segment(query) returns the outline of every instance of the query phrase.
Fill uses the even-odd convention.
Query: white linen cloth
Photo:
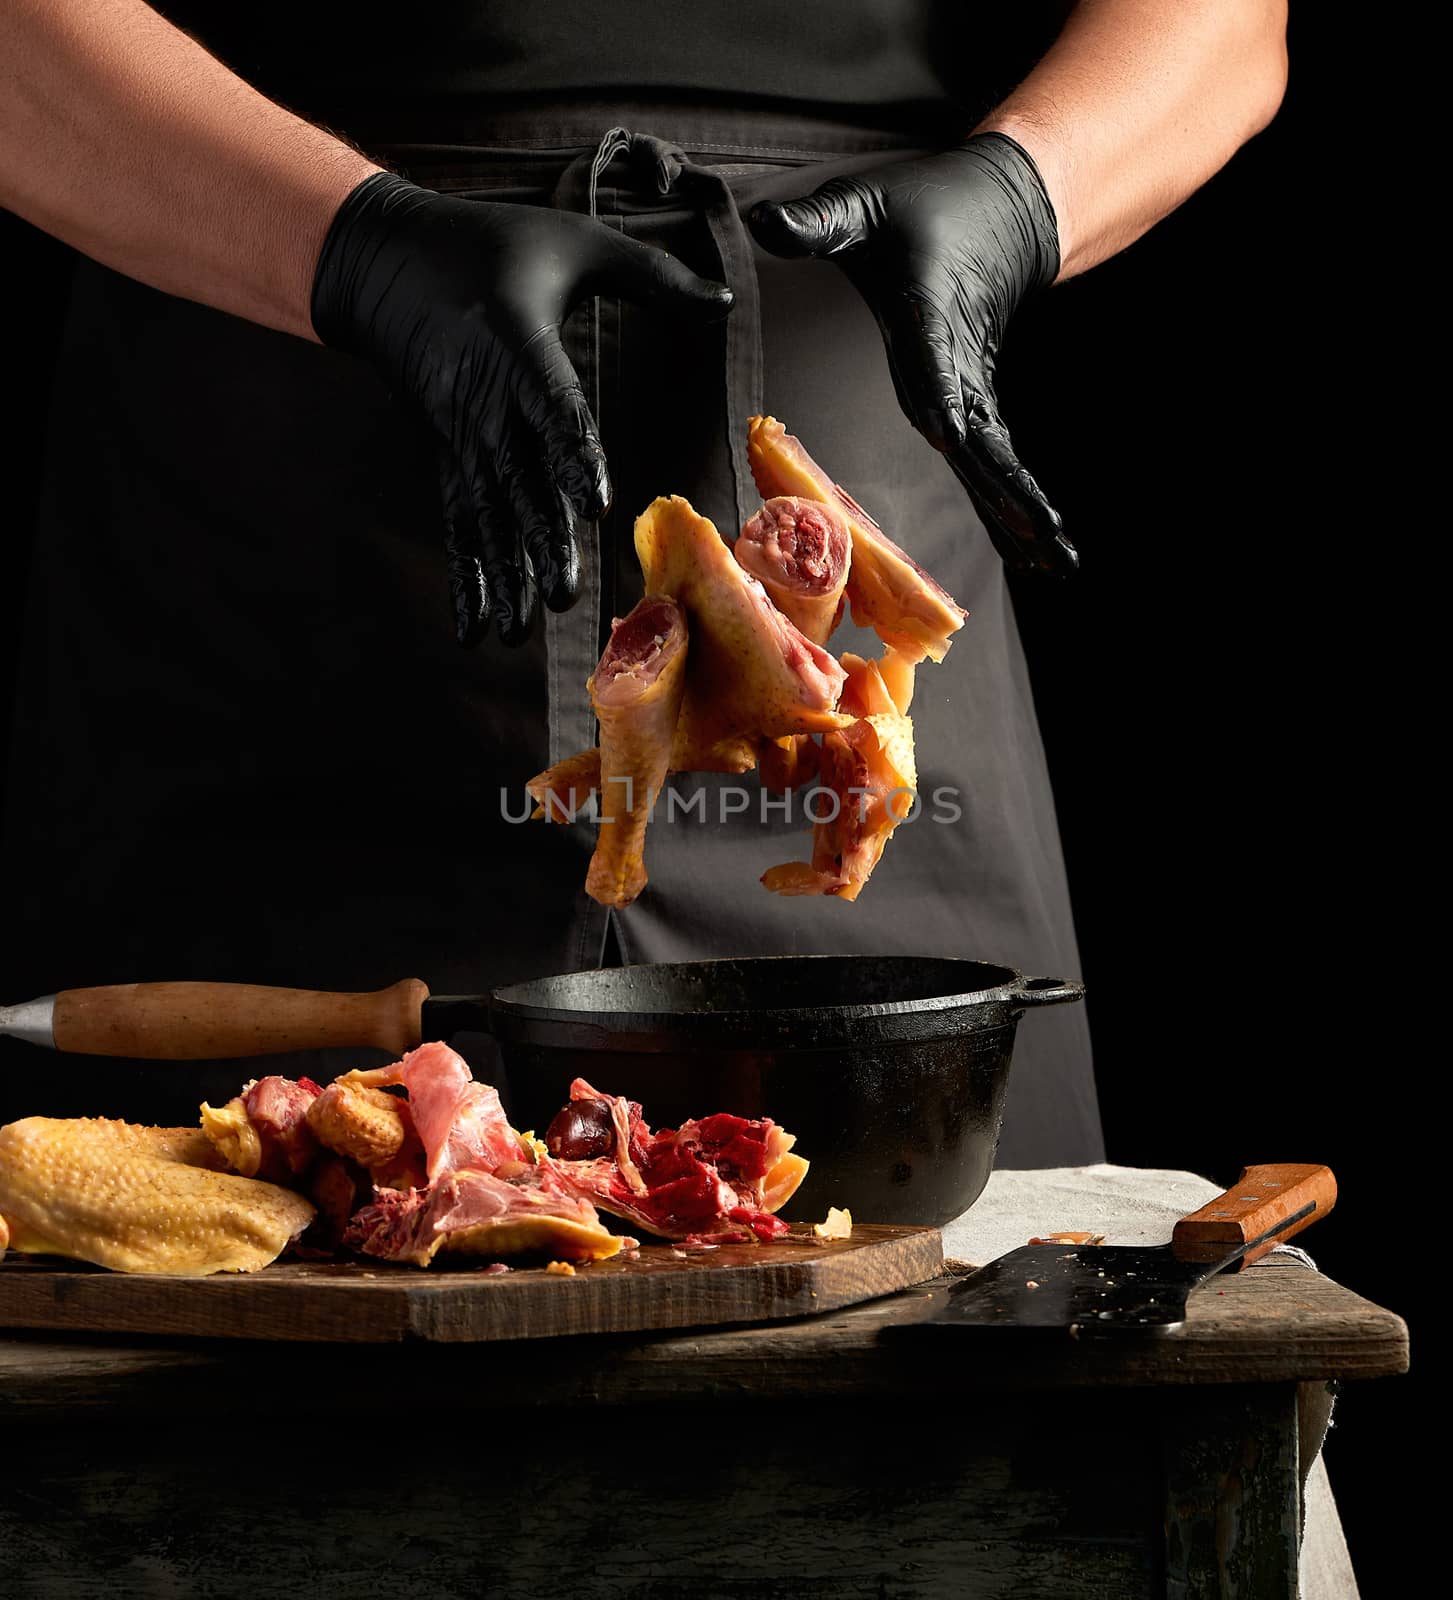
[[[1093,1230],[1104,1234],[1106,1245],[1155,1245],[1168,1243],[1175,1221],[1222,1192],[1220,1186],[1191,1172],[1097,1164],[1089,1167],[994,1171],[980,1199],[970,1210],[941,1229],[946,1259],[981,1265],[1050,1232]],[[1315,1438],[1317,1455],[1304,1481],[1300,1588],[1301,1600],[1358,1600],[1358,1589],[1320,1450],[1321,1436]],[[1278,1269],[1315,1270],[1311,1258],[1295,1246],[1279,1247],[1250,1270]]]

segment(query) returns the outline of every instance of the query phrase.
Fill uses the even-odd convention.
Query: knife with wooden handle
[[[199,1060],[254,1056],[320,1048],[374,1046],[398,1056],[422,1042],[427,1013],[437,1010],[449,1026],[429,1033],[426,1037],[447,1037],[468,1019],[460,1010],[478,1006],[477,1031],[487,1031],[488,999],[434,1001],[422,980],[406,979],[377,992],[347,993],[210,982],[158,982],[75,989],[0,1009],[0,1034],[70,1053],[165,1060]]]
[[[1012,1250],[950,1287],[933,1292],[922,1319],[882,1335],[921,1336],[929,1330],[1000,1328],[1060,1328],[1075,1335],[1173,1332],[1185,1323],[1188,1293],[1214,1274],[1252,1264],[1329,1213],[1336,1202],[1336,1181],[1330,1169],[1322,1165],[1282,1164],[1246,1167],[1235,1185],[1174,1225],[1171,1242],[1157,1247],[1088,1245],[1048,1241]]]

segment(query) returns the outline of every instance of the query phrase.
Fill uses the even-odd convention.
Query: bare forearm
[[[308,310],[312,276],[324,236],[341,201],[377,165],[343,142],[272,104],[140,0],[4,0],[0,25],[0,204],[110,266],[158,288],[303,337],[314,337]]]
[[[1125,247],[1189,196],[1271,119],[1280,103],[1286,80],[1286,0],[1079,0],[1054,46],[1021,85],[979,127],[1005,133],[1025,147],[1039,167],[1058,216],[1063,279],[1083,271]]]

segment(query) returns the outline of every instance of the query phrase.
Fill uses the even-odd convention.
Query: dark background
[[[1349,137],[1326,23],[1305,7],[1293,22],[1291,88],[1278,121],[1183,209],[1118,259],[1039,301],[1013,331],[1002,395],[1021,452],[1060,509],[1084,561],[1073,584],[1016,587],[1069,860],[1111,1161],[1200,1171],[1230,1183],[1243,1162],[1324,1160],[1340,1178],[1340,1209],[1306,1241],[1326,1272],[1415,1321],[1426,1296],[1413,1256],[1416,1231],[1396,1183],[1430,1106],[1416,1096],[1424,1062],[1407,1029],[1421,999],[1425,835],[1404,740],[1404,610],[1410,550],[1426,538],[1399,462],[1406,423],[1377,365],[1386,335],[1379,191],[1347,181],[1359,140]],[[6,389],[16,406],[3,444],[5,563],[0,581],[0,672],[11,667],[48,372],[67,272],[67,251],[0,212],[0,255],[10,284]],[[1396,1592],[1407,1554],[1385,1508],[1413,1524],[1411,1451],[1422,1383],[1411,1377],[1348,1388],[1326,1453],[1365,1596]]]
[[[1397,238],[1396,162],[1379,161],[1376,136],[1350,105],[1348,85],[1368,79],[1368,63],[1342,57],[1336,21],[1293,6],[1290,86],[1279,118],[1193,199],[1120,257],[1044,297],[1014,330],[1001,395],[1022,458],[1040,478],[1083,556],[1073,584],[1014,588],[1066,846],[1110,1161],[1189,1169],[1232,1183],[1242,1165],[1262,1160],[1325,1161],[1339,1177],[1339,1209],[1303,1241],[1325,1272],[1413,1324],[1415,1374],[1346,1388],[1325,1451],[1364,1599],[1406,1592],[1420,1416],[1426,1416],[1428,1259],[1414,1215],[1421,1127],[1441,1103],[1423,1087],[1436,1069],[1412,1031],[1421,1008],[1403,975],[1428,961],[1426,925],[1438,915],[1429,862],[1433,823],[1420,798],[1410,586],[1421,518],[1411,400],[1392,364],[1422,311]]]

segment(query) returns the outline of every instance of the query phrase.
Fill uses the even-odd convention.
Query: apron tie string
[[[555,206],[598,216],[598,188],[608,168],[623,156],[637,192],[648,190],[664,198],[675,194],[699,206],[712,236],[723,280],[734,294],[734,308],[725,323],[725,416],[735,487],[737,530],[749,518],[757,500],[746,449],[747,418],[762,412],[763,359],[759,289],[753,247],[728,183],[714,170],[691,161],[681,147],[650,135],[615,127],[606,132],[593,152],[586,152],[569,162],[551,197]]]

